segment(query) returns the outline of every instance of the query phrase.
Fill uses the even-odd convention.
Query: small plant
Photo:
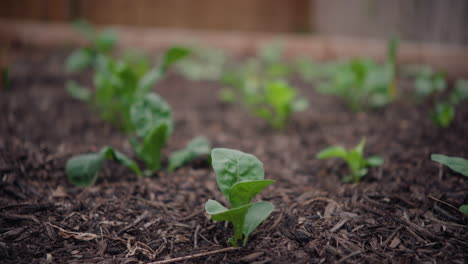
[[[364,158],[364,149],[366,141],[364,137],[356,147],[348,151],[344,148],[340,146],[333,146],[325,149],[321,151],[317,154],[317,159],[341,158],[346,162],[348,166],[350,171],[350,175],[342,176],[342,182],[360,182],[363,177],[367,175],[368,170],[367,167],[372,166],[381,166],[384,162],[382,158],[378,156],[372,156],[368,158]]]
[[[83,154],[75,156],[68,160],[66,166],[66,171],[69,181],[75,185],[82,187],[85,187],[94,183],[98,175],[104,164],[105,160],[113,160],[120,164],[124,165],[132,170],[138,175],[142,174],[136,162],[132,160],[122,153],[117,151],[110,147],[103,147],[99,152]]]
[[[245,108],[255,115],[265,119],[274,129],[283,129],[293,112],[300,112],[306,110],[308,106],[307,99],[298,97],[296,89],[283,80],[265,79],[256,74],[256,71],[251,71],[250,68],[256,68],[255,64],[250,64],[245,68],[240,69],[224,75],[224,83],[229,85],[229,88],[222,89],[220,95],[224,102],[233,103],[237,101]]]
[[[453,90],[444,101],[437,102],[434,106],[430,114],[431,118],[435,124],[441,127],[448,127],[452,122],[455,116],[455,111],[457,106],[463,101],[468,99],[468,80],[461,79],[457,81]]]
[[[211,48],[195,47],[191,48],[191,52],[190,56],[176,65],[175,67],[179,73],[185,77],[190,80],[219,80],[223,74],[226,57],[223,51]]]
[[[73,52],[69,56],[66,61],[65,67],[68,72],[75,72],[84,70],[95,64],[97,59],[99,55],[106,55],[110,53],[115,46],[117,42],[117,35],[115,31],[110,29],[105,30],[101,31],[97,31],[92,25],[87,22],[83,20],[77,20],[72,24],[76,31],[82,35],[86,39],[88,43],[86,47],[77,50]]]
[[[172,153],[169,159],[169,163],[168,170],[173,171],[177,168],[190,161],[198,157],[202,156],[209,155],[211,149],[209,141],[203,137],[197,137],[190,141],[184,149],[179,150]]]
[[[325,94],[329,94],[337,96],[344,100],[350,109],[355,112],[366,110],[372,108],[383,107],[395,99],[397,94],[396,81],[396,61],[398,41],[393,38],[389,43],[387,60],[384,65],[380,65],[371,60],[363,59],[355,59],[344,63],[338,64],[332,67],[332,74],[329,74],[329,80],[321,83],[318,88],[318,91]]]
[[[237,246],[239,240],[243,240],[242,244],[245,246],[251,233],[270,215],[274,208],[273,204],[269,202],[259,202],[251,203],[252,198],[269,185],[275,181],[271,180],[264,180],[264,172],[263,165],[255,156],[235,150],[218,148],[212,150],[211,155],[213,169],[215,170],[218,185],[221,191],[231,205],[231,210],[225,207],[217,201],[211,199],[206,202],[205,209],[214,221],[228,221],[233,224],[234,232],[234,237],[229,239],[229,243],[233,246]]]
[[[119,59],[115,59],[108,56],[99,56],[96,66],[94,81],[95,91],[92,91],[72,81],[67,82],[67,90],[74,98],[91,102],[96,108],[100,114],[101,118],[114,124],[126,132],[131,132],[135,130],[131,120],[131,112],[132,105],[146,96],[150,91],[154,84],[158,82],[164,75],[171,65],[188,55],[188,49],[180,47],[172,47],[167,50],[159,64],[151,68],[145,57],[129,56]]]
[[[431,157],[432,160],[447,166],[448,167],[454,171],[459,173],[465,176],[466,177],[468,177],[468,160],[464,159],[460,157],[450,157],[445,155],[439,154],[432,154]],[[466,215],[468,215],[468,205],[462,205],[459,209],[460,211]]]
[[[297,98],[296,89],[291,86],[287,83],[283,81],[273,81],[265,83],[262,95],[257,94],[247,95],[251,98],[246,98],[248,108],[250,108],[252,112],[268,121],[273,128],[279,129],[283,128],[293,112],[297,112],[304,111],[308,106],[308,101],[304,98]]]

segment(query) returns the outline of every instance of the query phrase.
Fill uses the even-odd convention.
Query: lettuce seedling
[[[432,154],[431,157],[432,160],[447,166],[448,167],[454,171],[459,173],[465,176],[466,177],[468,177],[468,160],[460,157],[450,157],[445,155],[439,154]],[[466,215],[468,215],[468,205],[462,205],[459,209],[460,211]]]
[[[326,81],[321,82],[318,87],[319,93],[334,95],[343,99],[352,111],[357,112],[372,108],[383,107],[395,99],[397,94],[396,81],[396,61],[398,42],[395,38],[389,42],[387,60],[385,64],[380,65],[373,61],[368,59],[356,59],[342,63],[333,65],[331,73],[327,74],[329,76]]]
[[[132,55],[128,55],[122,59],[117,59],[106,56],[99,56],[97,60],[95,71],[94,80],[95,91],[91,92],[87,89],[71,82],[67,84],[67,89],[73,97],[90,101],[97,109],[102,119],[110,122],[117,126],[125,132],[133,132],[135,129],[132,123],[130,110],[133,104],[143,98],[150,92],[152,87],[162,78],[172,64],[188,55],[188,49],[180,47],[172,47],[167,50],[159,64],[151,68],[146,57]]]
[[[172,111],[168,103],[163,100],[160,96],[155,93],[149,93],[143,98],[133,104],[130,111],[132,125],[135,129],[136,137],[130,138],[130,143],[139,157],[145,162],[146,168],[145,175],[149,176],[150,175],[161,168],[161,151],[173,131],[173,126]]]
[[[218,186],[223,194],[231,205],[231,210],[225,207],[217,201],[211,199],[206,202],[205,207],[206,212],[210,215],[214,221],[228,221],[233,224],[234,232],[234,237],[229,239],[229,243],[233,246],[237,246],[239,240],[243,240],[243,245],[245,246],[251,233],[270,215],[274,208],[273,204],[269,202],[259,202],[251,203],[252,198],[269,185],[275,181],[271,180],[264,180],[264,172],[263,165],[255,156],[240,151],[229,149],[217,148],[212,150],[211,155],[212,165],[216,174]]]
[[[129,168],[133,171],[138,175],[142,174],[136,162],[129,158],[124,154],[111,148],[106,146],[98,152],[94,153],[82,154],[71,158],[67,161],[66,168],[67,177],[72,184],[82,187],[88,186],[94,183],[97,177],[99,172],[104,165],[105,160],[112,160]]]
[[[175,67],[179,73],[188,79],[197,81],[204,80],[219,80],[223,73],[226,60],[226,56],[222,50],[215,49],[211,48],[201,47],[192,47],[191,50],[190,56],[176,65]]]
[[[340,146],[333,146],[325,149],[319,152],[316,156],[319,159],[340,158],[344,160],[347,164],[350,171],[350,175],[343,176],[341,181],[348,182],[353,182],[358,183],[365,175],[366,177],[368,171],[367,167],[372,166],[381,166],[384,161],[382,157],[376,156],[372,156],[368,158],[364,158],[364,149],[366,141],[364,137],[356,147],[348,151],[344,148]]]
[[[455,116],[455,112],[457,105],[463,101],[468,99],[468,80],[461,79],[457,81],[453,90],[448,96],[445,100],[438,102],[434,105],[433,109],[430,114],[431,118],[435,124],[441,127],[448,127],[452,122]]]
[[[179,150],[172,153],[169,159],[169,163],[168,170],[173,171],[177,168],[194,159],[201,156],[209,155],[211,149],[209,141],[203,137],[198,137],[191,140],[184,149]]]
[[[298,112],[306,110],[308,106],[308,101],[304,98],[297,98],[296,89],[283,81],[273,81],[265,83],[263,94],[254,94],[247,98],[248,102],[248,107],[258,116],[263,118],[269,122],[273,128],[279,129],[283,128],[293,112]]]
[[[110,53],[115,46],[117,42],[117,35],[114,30],[108,29],[101,31],[97,31],[92,25],[87,22],[83,20],[77,20],[72,24],[76,31],[82,35],[88,42],[88,45],[84,48],[82,48],[72,52],[66,61],[65,67],[68,72],[75,72],[84,70],[95,64],[96,60],[99,55],[106,55]]]

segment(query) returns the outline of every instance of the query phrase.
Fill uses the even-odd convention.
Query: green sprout
[[[333,65],[327,71],[329,71],[327,80],[321,82],[318,87],[318,91],[324,94],[334,95],[344,100],[350,109],[355,112],[363,111],[372,108],[382,107],[393,101],[397,97],[396,76],[396,60],[398,44],[397,39],[392,39],[389,43],[387,61],[382,65],[377,64],[373,60],[365,59],[354,59],[350,61]]]
[[[363,177],[367,175],[369,166],[381,166],[384,162],[383,158],[377,156],[373,156],[366,158],[364,156],[364,150],[366,141],[364,137],[356,147],[348,151],[344,148],[340,146],[333,146],[325,149],[319,152],[316,156],[319,159],[340,158],[344,160],[347,164],[349,168],[350,174],[342,177],[342,182],[360,182]]]
[[[212,150],[211,155],[213,169],[215,170],[218,185],[221,191],[231,205],[231,210],[225,207],[217,201],[211,199],[206,202],[205,207],[206,212],[210,215],[214,221],[228,221],[233,224],[234,232],[234,237],[229,239],[229,243],[233,246],[238,246],[238,241],[243,239],[243,246],[246,245],[250,234],[271,214],[274,208],[273,203],[263,201],[252,203],[253,197],[269,185],[275,181],[271,180],[264,180],[264,172],[263,165],[255,156],[240,151],[229,149],[218,148]]]
[[[432,160],[447,166],[448,167],[452,170],[461,174],[466,177],[468,177],[468,160],[460,157],[450,157],[445,155],[439,154],[432,154],[431,157]],[[468,205],[462,205],[459,209],[462,213],[468,216]]]
[[[99,55],[108,55],[116,45],[117,41],[117,35],[115,31],[111,29],[107,29],[102,31],[98,31],[89,23],[83,20],[77,20],[72,24],[76,31],[86,39],[88,43],[86,47],[73,51],[67,59],[65,64],[66,72],[76,72],[84,70],[95,64]]]

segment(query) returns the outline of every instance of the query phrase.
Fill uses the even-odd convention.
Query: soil
[[[429,104],[417,105],[403,98],[381,110],[352,114],[338,99],[317,94],[310,85],[297,81],[293,82],[310,101],[310,110],[295,115],[284,131],[274,131],[263,121],[245,113],[239,106],[221,104],[216,95],[220,87],[216,82],[190,81],[172,72],[155,88],[174,108],[176,128],[164,152],[166,157],[172,151],[182,147],[195,136],[202,135],[210,139],[214,147],[234,148],[256,155],[264,164],[267,178],[277,181],[258,195],[259,199],[273,202],[276,208],[273,214],[251,237],[247,247],[182,261],[189,263],[464,263],[468,258],[468,220],[455,208],[468,203],[468,179],[430,160],[431,153],[468,157],[468,103],[458,107],[455,121],[448,129],[437,128],[428,117]],[[63,61],[67,51],[44,51],[22,50],[17,56],[11,71],[11,88],[0,90],[0,263],[140,263],[170,259],[226,248],[232,228],[223,222],[213,222],[204,212],[204,204],[208,198],[225,201],[217,187],[214,173],[205,160],[198,160],[172,173],[162,171],[150,178],[139,178],[128,170],[109,161],[95,185],[82,189],[68,183],[64,171],[66,160],[73,155],[97,150],[106,145],[111,145],[132,156],[132,151],[123,134],[97,117],[87,104],[70,98],[64,88],[64,82],[71,76],[90,82],[90,75],[68,76],[63,71]],[[343,184],[339,177],[347,172],[345,164],[338,160],[317,161],[314,154],[327,146],[339,144],[349,147],[356,145],[364,135],[367,139],[367,153],[384,156],[385,164],[380,168],[373,168],[360,184]],[[402,80],[401,85],[410,89],[409,83]]]

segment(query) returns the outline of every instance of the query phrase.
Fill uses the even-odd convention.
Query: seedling
[[[248,95],[247,101],[247,105],[251,110],[252,112],[268,121],[273,128],[279,129],[283,128],[293,112],[297,112],[304,111],[308,106],[308,101],[304,98],[297,98],[296,89],[291,86],[287,83],[283,81],[274,81],[265,83],[262,95],[257,94]]]
[[[209,141],[205,138],[201,137],[197,137],[190,141],[184,149],[179,150],[172,153],[169,159],[169,163],[168,170],[173,171],[177,168],[194,159],[201,156],[209,155],[211,149]]]
[[[280,78],[282,79],[288,77],[292,71],[288,65],[284,63],[283,52],[283,48],[281,40],[276,40],[266,44],[258,49],[257,56],[262,68],[263,68],[265,76],[268,78]]]
[[[459,173],[465,176],[466,177],[468,177],[468,160],[465,159],[460,157],[450,157],[445,155],[439,154],[432,154],[431,157],[432,160],[447,166],[448,167],[454,171]],[[462,205],[459,209],[463,214],[468,215],[468,205]]]
[[[172,47],[167,50],[160,63],[151,69],[146,57],[131,56],[127,56],[122,59],[115,59],[108,56],[99,56],[97,60],[94,81],[94,85],[96,88],[94,92],[73,82],[67,83],[67,89],[74,98],[90,101],[96,108],[100,114],[101,118],[114,124],[126,132],[131,132],[135,130],[131,120],[131,112],[132,105],[146,96],[150,91],[154,84],[161,79],[172,64],[187,56],[189,51],[185,48],[179,47]]]
[[[85,48],[78,49],[70,54],[66,61],[66,70],[69,72],[76,72],[84,70],[95,64],[98,56],[101,55],[106,55],[110,53],[115,46],[117,42],[117,35],[114,30],[108,29],[101,31],[97,31],[92,25],[87,22],[83,20],[77,20],[72,24],[76,31],[79,33],[87,40],[88,44]]]
[[[104,165],[105,160],[113,160],[120,164],[125,166],[131,169],[138,175],[142,174],[136,162],[132,160],[122,153],[117,151],[110,147],[103,147],[99,152],[93,153],[84,154],[75,156],[68,160],[66,166],[66,170],[67,176],[70,182],[77,186],[84,187],[88,186],[94,183],[100,171]]]
[[[221,90],[220,96],[224,102],[232,103],[238,101],[245,108],[255,115],[265,119],[274,129],[283,129],[292,113],[303,111],[308,108],[308,101],[304,98],[298,98],[296,89],[290,85],[285,81],[278,80],[264,79],[255,73],[256,64],[252,63],[243,68],[233,71],[228,74],[224,75],[223,82],[231,87]]]
[[[334,72],[330,76],[328,81],[322,82],[317,89],[321,93],[334,95],[343,99],[351,110],[355,112],[363,111],[372,108],[383,107],[395,99],[397,94],[396,81],[396,56],[398,43],[396,39],[392,39],[389,44],[387,60],[384,65],[380,65],[371,60],[365,59],[355,59],[344,63],[338,64],[332,68]]]
[[[274,208],[272,202],[259,202],[251,203],[252,198],[269,185],[275,181],[271,180],[264,180],[264,173],[263,164],[253,155],[230,149],[217,148],[212,150],[211,155],[213,169],[215,170],[218,186],[223,194],[231,205],[231,210],[225,207],[217,201],[211,199],[206,202],[205,207],[206,212],[210,215],[214,221],[228,221],[232,223],[234,230],[234,236],[227,241],[233,246],[238,246],[238,241],[243,240],[243,247],[247,244],[248,238],[251,233],[270,215]]]
[[[224,66],[226,61],[226,57],[223,51],[211,48],[195,47],[191,48],[191,52],[190,56],[176,65],[175,67],[178,71],[181,74],[188,79],[197,81],[202,80],[219,80],[223,74]]]
[[[340,158],[344,160],[347,164],[350,171],[350,175],[342,176],[342,182],[360,182],[363,177],[367,175],[368,169],[366,169],[370,166],[381,166],[384,161],[382,157],[376,156],[372,156],[364,159],[364,149],[366,141],[364,137],[356,147],[348,151],[344,148],[340,146],[333,146],[325,149],[319,152],[316,157],[319,159]]]
[[[455,116],[456,107],[463,101],[468,99],[468,80],[461,79],[457,81],[453,90],[448,96],[445,100],[436,103],[433,109],[430,114],[431,117],[434,123],[439,126],[444,128],[450,126]]]
[[[173,131],[172,111],[169,105],[158,95],[154,93],[149,93],[142,99],[134,103],[131,107],[131,117],[132,125],[135,129],[136,137],[131,137],[130,142],[136,153],[145,163],[147,170],[145,171],[145,175],[149,176],[155,171],[159,170],[161,167],[161,151]]]

